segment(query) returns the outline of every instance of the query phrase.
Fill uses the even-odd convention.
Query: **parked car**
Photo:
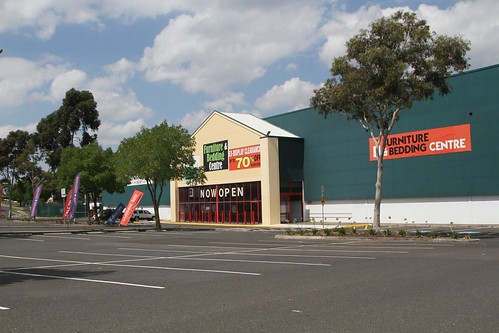
[[[133,211],[135,212],[132,214],[131,221],[147,220],[151,221],[154,220],[155,216],[149,211],[144,209],[138,209]]]
[[[110,216],[112,215],[115,210],[116,209],[104,209],[99,215],[99,219],[102,221],[107,221]]]

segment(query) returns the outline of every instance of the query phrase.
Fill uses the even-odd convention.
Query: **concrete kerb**
[[[89,225],[85,223],[79,224],[62,224],[58,221],[30,221],[22,221],[4,220],[0,222],[0,236],[28,234],[34,235],[48,233],[69,233],[78,234],[96,232],[134,232],[155,231],[155,224],[150,222],[136,223],[125,227],[121,226],[106,226],[101,224]],[[293,229],[302,230],[343,228],[350,229],[355,228],[360,231],[368,230],[372,224],[364,223],[350,223],[352,224],[309,222],[270,225],[252,224],[227,224],[176,222],[166,221],[162,220],[161,223],[163,231],[191,231],[212,229],[219,228],[240,228],[251,229],[284,230]],[[417,229],[426,239],[431,237],[425,237],[429,234],[437,231],[443,234],[452,230],[458,233],[461,238],[467,235],[471,237],[477,236],[480,237],[481,232],[476,230],[489,230],[486,234],[492,237],[499,237],[499,225],[445,225],[441,224],[425,225],[422,224],[418,225],[382,224],[382,230],[391,229],[393,233],[401,229],[405,230],[410,238],[417,238],[412,236]],[[315,237],[316,240],[319,236],[289,235],[295,239],[298,237]],[[389,237],[377,237],[381,239],[388,239]],[[402,237],[391,237],[394,239],[402,239]],[[447,237],[437,237],[436,240],[445,238]],[[328,237],[337,237],[335,236],[325,236]],[[410,229],[404,229],[410,227]]]

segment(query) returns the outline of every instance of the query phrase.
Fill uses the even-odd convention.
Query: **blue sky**
[[[328,76],[332,57],[343,55],[345,42],[372,21],[401,9],[413,11],[438,34],[460,35],[471,41],[470,63],[474,69],[499,63],[499,0],[424,1],[269,0],[78,0],[1,0],[0,5],[0,46],[4,51],[0,56],[0,137],[5,137],[10,131],[21,129],[33,132],[41,119],[59,108],[66,91],[72,88],[92,91],[97,102],[102,124],[97,136],[101,146],[115,148],[123,138],[133,136],[142,126],[151,127],[164,120],[172,124],[181,124],[192,132],[214,110],[229,112],[242,112],[264,117],[307,107],[313,92]]]

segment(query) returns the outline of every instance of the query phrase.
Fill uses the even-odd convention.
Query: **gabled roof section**
[[[268,122],[250,114],[237,113],[233,113],[214,111],[196,130],[192,135],[194,136],[204,125],[207,122],[216,114],[228,119],[241,125],[257,133],[262,136],[278,137],[293,138],[300,138],[300,137]]]

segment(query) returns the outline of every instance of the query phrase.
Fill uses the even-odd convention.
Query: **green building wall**
[[[138,207],[153,207],[153,201],[151,195],[150,195],[146,185],[137,185],[135,186],[126,186],[124,193],[115,193],[111,194],[107,192],[103,192],[102,197],[102,201],[104,206],[113,208],[119,205],[119,203],[122,203],[126,206],[134,190],[138,190],[144,192],[144,195]],[[163,188],[163,192],[160,203],[160,206],[170,206],[170,186],[168,181]]]
[[[397,159],[384,161],[383,184],[383,198],[463,197],[499,195],[499,65],[496,65],[463,73],[450,78],[449,83],[452,87],[452,92],[445,96],[435,95],[433,100],[418,102],[410,109],[401,111],[399,120],[394,127],[392,134],[465,124],[471,124],[471,134],[472,150],[467,152]],[[372,199],[374,195],[377,163],[369,160],[369,135],[357,121],[349,121],[339,115],[330,115],[325,119],[311,108],[300,110],[266,118],[268,122],[287,130],[304,139],[304,157],[305,201],[320,201],[321,193],[321,186],[324,186],[326,198],[335,200]]]

